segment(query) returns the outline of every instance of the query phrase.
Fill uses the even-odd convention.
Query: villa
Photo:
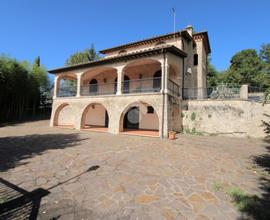
[[[194,32],[192,26],[188,26],[183,30],[130,43],[99,51],[105,56],[96,61],[50,70],[49,72],[55,75],[53,103],[50,126],[55,126],[96,131],[109,132],[115,134],[124,133],[137,135],[156,136],[167,139],[169,131],[182,132],[181,101],[188,95],[185,91],[192,92],[192,96],[203,97],[206,89],[207,57],[211,51],[207,32]]]

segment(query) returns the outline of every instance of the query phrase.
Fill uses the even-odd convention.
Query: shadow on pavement
[[[49,194],[49,191],[45,190],[41,188],[36,189],[31,192],[29,192],[1,178],[0,179],[0,220],[35,220],[37,217],[42,197],[43,197]]]
[[[240,211],[243,215],[240,219],[249,219],[266,220],[270,219],[270,140],[266,140],[267,145],[266,147],[267,153],[257,156],[253,157],[253,163],[257,166],[259,175],[260,176],[259,183],[259,187],[261,190],[261,195],[257,196],[258,195],[244,195],[238,198],[236,198],[236,203],[241,204],[242,204]]]
[[[20,165],[27,164],[27,162],[22,162],[21,160],[27,159],[43,153],[44,151],[52,149],[63,149],[68,147],[72,147],[77,145],[81,142],[79,141],[86,140],[79,137],[79,134],[45,134],[39,135],[39,134],[21,136],[1,137],[0,140],[0,162],[1,160],[0,172],[2,172]]]

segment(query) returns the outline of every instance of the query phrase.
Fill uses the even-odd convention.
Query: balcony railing
[[[147,93],[160,92],[161,88],[161,78],[146,78],[148,79],[129,80],[125,80],[122,84],[122,93],[124,94],[139,93]],[[82,86],[81,89],[81,95],[84,96],[92,96],[105,95],[109,95],[116,94],[117,90],[117,83],[115,82],[111,82],[113,83],[94,84],[86,86]]]
[[[143,93],[156,93],[160,92],[161,88],[161,77],[157,78],[150,78],[131,80],[125,80],[122,84],[122,93],[124,94]],[[117,82],[111,82],[109,83],[105,83],[91,84],[86,86],[82,86],[81,89],[81,96],[92,96],[107,95],[111,95],[116,94],[117,90]],[[76,96],[76,92],[77,88],[74,86],[66,86],[64,87],[60,87],[58,93],[58,97],[67,97]],[[173,95],[178,96],[180,95],[179,90],[179,85],[178,85],[174,82],[170,80],[168,82],[168,89],[169,93]]]
[[[170,80],[168,82],[168,89],[171,94],[177,96],[177,97],[180,96],[180,89],[179,85],[174,82]]]
[[[122,92],[123,94],[132,93],[147,93],[160,92],[161,88],[161,78],[146,78],[146,79],[128,80],[124,80],[126,81],[122,82]]]
[[[61,86],[58,91],[58,95],[56,96],[61,97],[69,97],[76,96],[77,89],[76,86]]]
[[[93,84],[86,86],[82,86],[81,89],[81,95],[84,96],[90,96],[107,95],[116,94],[117,88],[117,83],[111,82],[113,83],[103,83]]]

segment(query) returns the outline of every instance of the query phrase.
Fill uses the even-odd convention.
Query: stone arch
[[[53,125],[54,126],[60,126],[74,128],[74,115],[72,110],[72,106],[70,104],[66,103],[62,103],[62,104],[58,106],[54,114]]]
[[[136,101],[138,102],[133,102],[126,105],[125,106],[120,114],[119,123],[120,132],[122,132],[128,129],[129,129],[125,121],[126,120],[130,117],[129,119],[130,124],[137,125],[133,127],[134,130],[140,130],[157,131],[157,137],[159,133],[159,129],[160,119],[158,113],[156,110],[157,109],[154,104],[144,101]],[[132,126],[131,125],[130,128],[132,130]],[[130,114],[128,117],[127,114]],[[135,121],[138,120],[137,122]]]
[[[108,111],[106,107],[103,103],[95,102],[87,105],[84,109],[81,116],[81,125],[80,125],[82,129],[89,129],[96,130],[104,128],[106,128],[105,130],[103,129],[102,131],[107,131],[107,129],[109,126],[110,121],[110,117]]]

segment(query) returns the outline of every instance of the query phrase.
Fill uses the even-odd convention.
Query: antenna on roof
[[[176,31],[175,22],[176,14],[174,6],[172,9],[174,22],[174,41],[175,39],[175,33]]]

